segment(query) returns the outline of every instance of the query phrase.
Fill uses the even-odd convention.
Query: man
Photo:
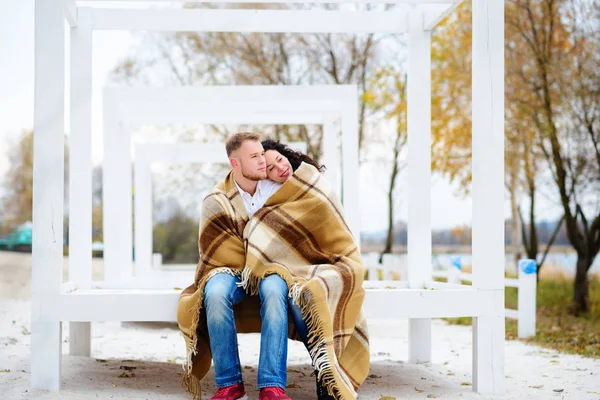
[[[245,264],[245,249],[242,236],[245,225],[254,214],[281,185],[266,179],[266,165],[263,148],[257,135],[249,133],[241,133],[231,136],[226,142],[226,149],[232,170],[224,181],[217,185],[203,202],[199,244],[201,258],[196,276],[196,282],[182,293],[178,309],[178,321],[188,345],[188,356],[187,371],[184,381],[192,393],[199,394],[199,381],[210,365],[210,357],[200,340],[208,341],[213,362],[217,391],[211,400],[224,400],[247,399],[243,381],[238,349],[236,325],[233,308],[248,297],[240,284],[240,276]],[[261,281],[259,290],[261,326],[261,340],[257,384],[260,391],[259,400],[285,400],[290,399],[285,392],[287,374],[286,370],[288,329],[288,289],[285,281],[277,275],[268,275]],[[204,308],[207,338],[203,336],[203,326],[194,315],[201,315],[200,310]]]

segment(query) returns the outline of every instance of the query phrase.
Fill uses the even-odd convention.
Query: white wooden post
[[[461,270],[457,267],[456,266],[451,264],[448,268],[448,277],[447,282],[453,284],[461,284]]]
[[[153,268],[152,264],[153,244],[153,218],[152,175],[149,161],[142,151],[136,152],[135,156],[134,179],[134,215],[135,221],[134,225],[135,245],[135,276],[142,276],[146,274]]]
[[[379,280],[378,275],[378,258],[377,260],[378,254],[376,253],[368,253],[362,255],[363,262],[368,272],[368,278],[367,280],[371,281],[375,281]]]
[[[70,159],[69,210],[69,280],[82,289],[90,289],[92,280],[92,163],[91,120],[92,108],[91,104],[92,92],[92,40],[91,17],[89,10],[79,10],[78,15],[78,25],[70,29],[71,54],[70,83],[70,112],[69,155]],[[91,327],[89,322],[69,322],[69,341],[70,355],[90,356]]]
[[[398,270],[395,257],[391,254],[384,254],[382,259],[383,275],[383,279],[386,280],[393,280],[393,272],[395,269]]]
[[[162,254],[160,253],[153,253],[152,256],[152,268],[156,270],[160,270],[162,267]]]
[[[334,118],[326,118],[323,124],[322,162],[326,167],[325,176],[329,181],[334,189],[334,191],[339,197],[341,200],[340,186],[339,184],[340,180],[339,176],[340,162],[338,143],[338,129]]]
[[[518,307],[517,311],[518,315],[518,338],[525,338],[535,336],[536,332],[536,317],[537,269],[537,265],[536,260],[530,259],[521,259],[518,264]]]
[[[407,90],[408,138],[408,255],[408,283],[410,288],[423,288],[425,283],[432,279],[431,256],[431,123],[431,32],[423,29],[423,12],[418,8],[412,5],[409,17]],[[414,318],[409,320],[409,363],[427,362],[431,360],[431,318]]]
[[[56,319],[54,311],[62,282],[63,254],[64,163],[64,104],[65,62],[64,23],[62,2],[57,1],[35,0],[35,53],[34,62],[35,84],[34,101],[33,178],[32,280],[31,365],[31,384],[34,389],[58,390],[60,386],[61,360],[61,322]]]
[[[103,208],[104,254],[104,275],[105,281],[114,283],[130,278],[132,271],[132,189],[131,142],[128,131],[124,132],[120,125],[117,104],[111,97],[111,92],[105,89],[103,99],[103,140],[104,149],[103,158]]]
[[[359,169],[359,130],[357,115],[358,117],[358,95],[356,86],[348,86],[348,96],[342,102],[342,177],[358,177],[360,172]],[[342,182],[342,200],[346,219],[360,249],[360,224],[359,201],[359,181],[356,179],[350,184]]]
[[[472,232],[473,286],[480,291],[485,291],[495,296],[498,305],[487,315],[473,318],[473,389],[480,393],[500,394],[504,392],[504,362],[505,324],[504,313],[497,315],[495,310],[504,310],[504,112],[504,0],[473,0],[472,25],[472,176],[473,213]]]

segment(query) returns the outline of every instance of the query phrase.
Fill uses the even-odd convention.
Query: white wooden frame
[[[35,54],[33,248],[32,285],[32,343],[31,382],[34,388],[58,390],[60,386],[61,321],[137,320],[148,321],[173,319],[178,294],[173,291],[107,290],[80,290],[69,292],[62,289],[63,146],[64,124],[65,51],[64,24],[66,19],[71,28],[70,89],[71,124],[70,140],[71,158],[70,221],[82,218],[89,229],[80,237],[70,237],[72,261],[90,263],[89,254],[82,254],[91,239],[91,141],[91,38],[93,29],[144,29],[152,31],[307,32],[406,32],[409,39],[408,93],[409,179],[409,241],[408,288],[368,288],[364,306],[370,317],[411,318],[410,360],[430,359],[430,317],[473,316],[473,389],[481,393],[502,393],[504,389],[504,209],[504,0],[473,0],[472,62],[473,190],[473,288],[431,282],[431,258],[430,186],[424,183],[430,181],[430,89],[430,51],[431,29],[456,4],[441,0],[442,6],[429,6],[430,0],[391,0],[386,2],[412,3],[407,16],[400,10],[382,12],[270,10],[141,10],[80,8],[74,0],[35,0]],[[344,162],[357,159],[357,147],[343,154]],[[350,105],[357,108],[356,100]]]
[[[325,173],[335,187],[339,187],[339,154],[337,149],[336,120],[340,120],[342,134],[341,147],[342,155],[358,146],[358,134],[352,122],[358,119],[357,108],[349,103],[358,95],[355,85],[273,86],[218,86],[163,88],[106,88],[104,92],[104,144],[105,154],[113,153],[111,157],[105,157],[103,178],[104,196],[104,233],[105,285],[117,284],[132,279],[131,257],[132,237],[131,231],[122,227],[132,225],[131,177],[121,171],[131,169],[131,127],[138,124],[203,123],[283,124],[318,124],[324,127],[323,148],[325,157],[322,162],[332,167]],[[345,210],[358,210],[358,185],[346,185],[341,197]],[[151,263],[151,253],[136,251],[136,268],[146,269]],[[358,176],[358,158],[344,163],[344,173],[349,176]],[[348,223],[358,237],[359,227],[359,212],[348,212]],[[136,221],[147,221],[148,210],[144,210],[142,218],[136,210]],[[91,278],[91,270],[81,274]],[[224,150],[215,148],[216,154],[222,154]],[[77,226],[73,225],[71,229],[78,233]],[[136,235],[136,242],[143,237]]]
[[[134,278],[145,278],[164,277],[164,270],[160,269],[161,265],[155,265],[153,258],[153,248],[152,239],[153,229],[152,206],[152,177],[151,164],[157,162],[180,163],[205,162],[229,164],[222,144],[184,143],[174,143],[170,144],[158,143],[140,143],[135,145],[134,174],[134,186],[135,190],[134,203],[135,216],[134,221],[135,265]],[[177,271],[173,270],[174,266],[170,266],[168,273],[170,275],[183,270],[181,276],[187,280],[177,287],[187,286],[194,277],[196,264],[176,265]],[[286,143],[291,148],[297,151],[306,152],[307,144],[302,142]]]

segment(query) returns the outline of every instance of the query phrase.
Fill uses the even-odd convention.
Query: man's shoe
[[[242,382],[241,384],[237,384],[230,386],[218,389],[214,396],[210,400],[247,400],[248,398],[245,391],[244,385]]]
[[[317,395],[317,399],[320,400],[335,400],[335,398],[329,394],[326,387],[321,384],[318,378],[316,378]]]
[[[268,387],[261,389],[258,398],[260,400],[291,400],[291,399],[282,388],[278,387]]]

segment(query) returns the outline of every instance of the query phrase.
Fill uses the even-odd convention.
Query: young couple
[[[224,180],[216,186],[203,201],[199,237],[200,258],[194,283],[183,291],[178,306],[178,322],[184,336],[188,354],[183,382],[194,396],[201,397],[200,381],[209,370],[212,358],[217,391],[211,399],[220,400],[246,399],[238,350],[237,332],[261,332],[261,337],[257,384],[260,400],[283,400],[291,398],[285,393],[287,374],[287,337],[303,341],[310,353],[317,378],[317,399],[352,399],[370,369],[367,325],[362,313],[364,268],[356,245],[329,184],[320,172],[324,168],[309,157],[273,140],[260,141],[258,135],[246,133],[232,135],[226,142],[226,150],[232,169]]]

